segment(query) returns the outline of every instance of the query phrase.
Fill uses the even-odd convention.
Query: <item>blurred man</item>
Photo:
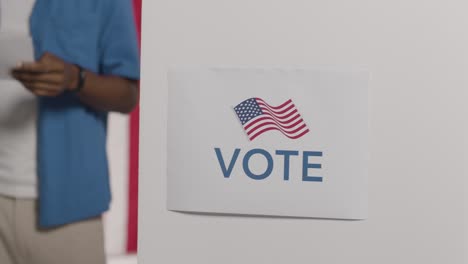
[[[136,82],[139,78],[139,63],[135,28],[130,0],[0,0],[0,35],[23,35],[26,42],[31,35],[35,60],[22,61],[11,67],[11,79],[0,79],[0,264],[72,264],[76,263],[105,264],[105,259],[101,214],[109,208],[110,192],[106,152],[105,148],[107,113],[113,111],[129,113],[139,101]],[[31,51],[17,50],[26,53]]]

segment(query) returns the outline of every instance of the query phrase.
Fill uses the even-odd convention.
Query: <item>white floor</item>
[[[113,256],[108,258],[108,264],[137,264],[137,259],[136,255],[132,255],[130,256]]]

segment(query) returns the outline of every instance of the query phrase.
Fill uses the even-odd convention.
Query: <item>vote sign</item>
[[[210,69],[182,69],[170,71],[169,77],[169,91],[167,177],[167,210],[186,212],[297,217],[358,219],[365,219],[367,215],[367,185],[369,152],[368,148],[368,73],[362,70],[321,68],[309,69],[253,69],[214,68]]]

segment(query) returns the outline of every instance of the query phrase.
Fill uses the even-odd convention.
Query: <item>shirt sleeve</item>
[[[131,0],[107,0],[101,9],[103,14],[101,17],[102,21],[102,26],[100,42],[101,57],[100,60],[100,70],[102,74],[118,76],[135,80],[139,80],[140,76],[140,64],[138,43],[135,22]]]

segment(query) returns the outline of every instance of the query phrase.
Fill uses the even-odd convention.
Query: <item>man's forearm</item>
[[[139,94],[136,81],[129,80],[124,78],[113,76],[104,76],[95,74],[87,71],[82,89],[77,94],[77,95],[83,103],[97,110],[106,111],[114,111],[123,113],[127,113],[131,112],[138,102]],[[72,83],[73,87],[78,86],[79,79],[78,68],[74,69],[76,79]]]

